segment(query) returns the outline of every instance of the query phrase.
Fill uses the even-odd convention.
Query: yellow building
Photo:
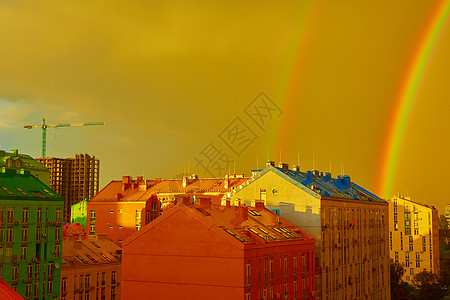
[[[424,270],[431,271],[437,274],[440,268],[439,259],[439,230],[438,226],[439,218],[437,209],[431,206],[412,201],[409,197],[405,197],[400,195],[389,200],[389,213],[390,235],[389,239],[390,257],[396,262],[403,263],[406,271],[402,279],[407,282],[411,283],[413,276],[418,273]]]
[[[388,224],[388,203],[369,192],[351,181],[349,176],[340,176],[332,179],[331,174],[315,171],[301,172],[297,166],[290,170],[287,164],[280,164],[277,168],[273,162],[269,162],[265,169],[254,171],[251,179],[235,189],[230,198],[235,204],[242,202],[249,204],[244,199],[262,200],[268,208],[278,213],[282,217],[311,235],[316,239],[316,299],[390,299]]]

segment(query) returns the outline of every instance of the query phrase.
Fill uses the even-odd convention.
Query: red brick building
[[[223,197],[249,179],[240,174],[227,175],[225,178],[211,179],[202,179],[195,175],[177,179],[166,179],[144,180],[142,176],[138,176],[136,180],[132,180],[131,176],[123,176],[122,181],[112,181],[87,203],[87,224],[88,234],[93,234],[106,233],[111,240],[120,246],[123,240],[160,215],[164,206],[171,206],[175,204],[176,198],[182,195],[191,195],[194,200],[196,196]]]
[[[267,209],[258,201],[254,207],[240,206],[229,206],[211,205],[210,199],[201,198],[196,205],[184,200],[147,225],[124,241],[123,246],[122,277],[122,294],[124,299],[255,299],[314,299],[315,281],[315,242],[313,238]]]

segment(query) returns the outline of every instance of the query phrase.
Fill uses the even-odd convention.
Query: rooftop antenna
[[[236,174],[236,162],[234,160],[234,174]]]
[[[329,171],[331,175],[332,172],[332,163],[330,159],[330,168]]]
[[[315,170],[315,157],[313,152],[313,170]]]
[[[256,161],[256,165],[257,163],[256,169],[258,170],[259,169],[258,164],[259,166],[259,159],[257,156]]]
[[[267,148],[267,161],[269,161],[269,148]]]
[[[189,160],[188,167],[188,174],[190,174],[190,162]]]
[[[341,160],[340,163],[341,166],[340,175],[343,175],[343,165]]]
[[[282,154],[281,153],[282,153],[280,149],[280,159],[279,161],[282,162]]]
[[[300,166],[299,157],[299,153],[297,153],[297,166],[299,167]]]

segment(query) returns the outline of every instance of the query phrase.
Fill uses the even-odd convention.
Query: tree
[[[439,217],[439,229],[449,229],[448,222],[447,217],[446,219],[445,215],[441,214]]]
[[[390,259],[390,266],[391,288],[391,299],[410,299],[411,297],[413,288],[406,282],[402,281],[402,277],[406,271],[403,266],[403,264],[397,263]]]
[[[421,299],[434,300],[442,299],[445,295],[446,289],[444,285],[439,281],[439,276],[434,273],[426,271],[421,272],[416,274],[413,278],[413,284],[417,286],[418,290],[416,296],[417,299]]]

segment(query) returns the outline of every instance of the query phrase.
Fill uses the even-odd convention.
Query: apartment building
[[[97,299],[106,300],[117,300],[121,299],[120,283],[121,279],[121,249],[104,235],[98,235],[86,237],[85,233],[86,229],[78,224],[64,225],[64,233],[61,278],[61,300],[93,300]]]
[[[316,275],[316,299],[390,299],[388,224],[388,203],[355,183],[346,174],[333,178],[330,173],[315,170],[302,172],[297,165],[290,169],[288,164],[280,163],[277,168],[271,160],[263,170],[253,170],[251,178],[231,194],[231,203],[244,203],[251,206],[247,199],[256,199],[265,203],[266,207],[315,238],[316,242],[316,264],[318,268]]]
[[[409,197],[398,195],[388,200],[389,204],[389,211],[390,227],[389,238],[390,256],[395,262],[402,263],[406,271],[402,279],[410,284],[415,274],[425,270],[438,274],[440,266],[439,255],[439,217],[437,209],[431,206],[411,200]]]
[[[50,180],[50,171],[36,160],[30,156],[26,154],[20,154],[17,149],[13,149],[10,153],[0,149],[0,168],[2,167],[13,168],[19,170],[23,169],[28,171],[34,176],[40,180],[45,184],[49,186]]]
[[[62,221],[63,199],[58,194],[28,172],[30,171],[11,169],[3,167],[0,172],[0,274],[4,281],[25,299],[59,299],[61,259]]]
[[[265,208],[261,202],[256,203],[254,207],[241,206],[231,206],[229,202],[224,206],[211,204],[210,198],[199,197],[194,205],[186,198],[124,241],[123,251],[122,296],[126,299],[243,299],[248,300],[271,299],[314,299],[315,281],[314,239],[304,232]]]

